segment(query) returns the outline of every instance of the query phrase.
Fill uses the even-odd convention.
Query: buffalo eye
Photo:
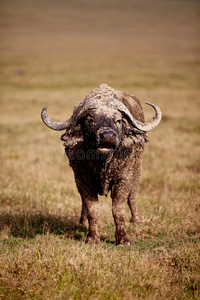
[[[118,121],[117,119],[115,123],[118,125],[121,125],[122,123],[122,119],[118,119]]]
[[[86,119],[86,121],[89,125],[93,125],[94,123],[94,119],[91,117],[89,115]]]

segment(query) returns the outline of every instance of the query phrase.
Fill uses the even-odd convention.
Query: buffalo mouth
[[[113,152],[116,147],[116,145],[108,143],[102,143],[102,145],[101,143],[97,149],[98,153],[102,154],[103,155],[108,155],[112,152]]]
[[[116,147],[117,147],[118,143],[118,138],[117,133],[113,130],[109,128],[110,129],[108,129],[102,128],[104,129],[100,129],[97,136],[97,149],[98,153],[99,153],[103,155],[108,155],[113,152]]]

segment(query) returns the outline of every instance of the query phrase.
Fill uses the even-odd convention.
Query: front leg
[[[100,241],[100,237],[98,232],[99,214],[99,208],[98,197],[96,193],[92,192],[88,186],[77,178],[76,179],[76,183],[77,187],[82,199],[82,210],[81,214],[80,223],[82,223],[88,219],[89,231],[87,236],[86,243],[91,242],[95,243],[99,243]]]
[[[99,243],[100,241],[100,237],[98,232],[99,214],[99,205],[97,196],[95,197],[89,197],[85,198],[85,204],[87,208],[88,221],[89,225],[89,231],[87,236],[86,243],[90,242]]]
[[[115,236],[117,245],[130,245],[130,241],[129,241],[125,227],[125,207],[127,200],[127,192],[123,189],[119,189],[119,186],[117,190],[111,193],[112,201],[112,212],[115,223],[116,229]]]
[[[133,175],[131,181],[131,188],[130,193],[128,197],[128,204],[131,211],[132,219],[131,217],[131,222],[138,224],[140,224],[140,220],[138,214],[137,202],[138,200],[138,193],[141,175],[142,155],[143,152],[139,153],[137,157],[138,158],[135,162],[134,166],[133,170],[134,169]]]

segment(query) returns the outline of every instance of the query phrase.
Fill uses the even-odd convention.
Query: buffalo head
[[[112,150],[116,149],[123,138],[123,132],[129,128],[129,132],[134,132],[143,133],[151,130],[157,126],[161,119],[161,111],[157,105],[150,103],[146,103],[155,109],[155,117],[151,122],[143,124],[134,118],[128,109],[119,99],[115,98],[107,99],[103,101],[97,98],[84,99],[75,106],[72,117],[64,122],[57,122],[50,120],[47,114],[47,107],[43,108],[41,115],[43,122],[49,127],[54,130],[66,130],[66,132],[61,139],[65,142],[65,146],[72,146],[82,141],[89,149],[97,149],[100,154],[109,154]]]

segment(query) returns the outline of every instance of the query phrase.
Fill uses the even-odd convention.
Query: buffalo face
[[[87,148],[93,149],[97,150],[99,154],[107,155],[115,150],[119,145],[122,138],[123,127],[122,124],[122,116],[120,112],[116,111],[111,111],[107,114],[98,112],[94,110],[92,110],[85,115],[80,122],[82,129],[83,137],[83,141]]]

